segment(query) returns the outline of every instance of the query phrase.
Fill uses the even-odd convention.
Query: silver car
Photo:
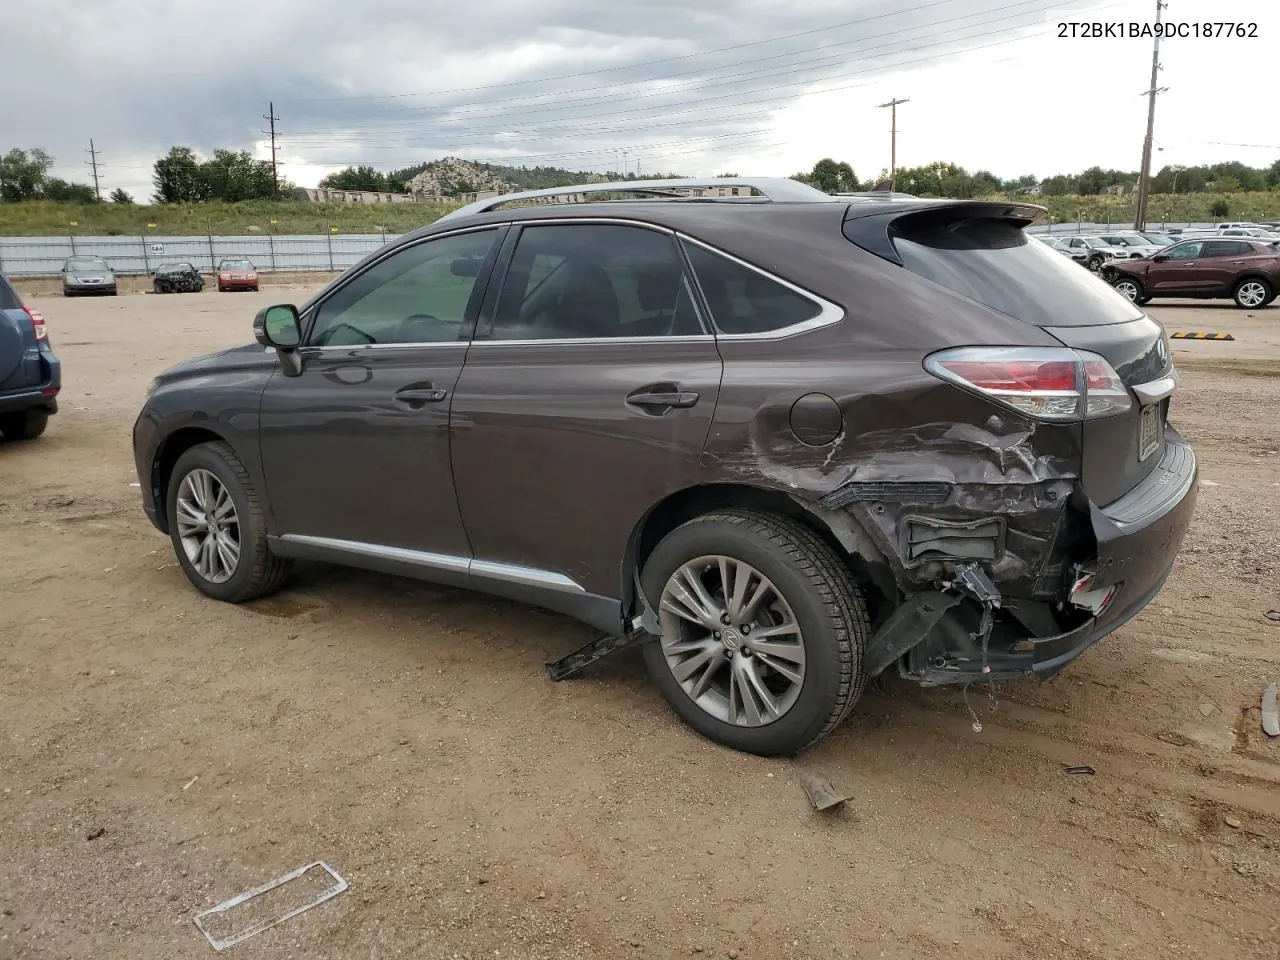
[[[1077,255],[1072,258],[1085,264],[1090,271],[1098,273],[1104,264],[1114,259],[1131,259],[1132,251],[1127,247],[1114,246],[1096,235],[1073,235],[1061,238],[1063,242],[1073,254],[1083,254],[1083,258]]]
[[[99,294],[114,295],[118,294],[116,277],[112,269],[103,259],[96,257],[72,257],[65,262],[62,271],[62,284],[64,296],[73,296],[83,294]]]

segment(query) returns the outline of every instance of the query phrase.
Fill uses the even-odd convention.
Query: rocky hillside
[[[411,192],[434,196],[451,196],[464,193],[493,191],[508,192],[519,189],[517,184],[505,180],[489,166],[466,161],[455,157],[447,157],[425,164],[406,180],[407,186]]]

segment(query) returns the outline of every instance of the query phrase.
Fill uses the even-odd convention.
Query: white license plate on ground
[[[1160,418],[1162,405],[1158,403],[1146,406],[1140,412],[1139,461],[1145,460],[1159,448],[1161,439]]]

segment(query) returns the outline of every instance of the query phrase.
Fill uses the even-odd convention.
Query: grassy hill
[[[274,202],[265,200],[239,203],[211,202],[172,205],[64,204],[47,201],[30,201],[0,204],[0,236],[41,236],[73,232],[78,235],[191,235],[209,232],[215,235],[243,235],[256,232],[248,228],[257,227],[262,233],[295,234],[324,234],[333,226],[341,233],[378,233],[380,227],[393,235],[433,222],[454,206],[416,203],[392,204],[326,204],[291,201]]]
[[[210,232],[216,235],[245,235],[253,227],[282,234],[324,234],[333,226],[341,233],[378,233],[380,227],[394,234],[431,223],[453,207],[449,205],[417,204],[317,204],[293,201],[254,201],[235,204],[219,202],[178,205],[61,204],[49,201],[27,201],[0,205],[0,236],[28,236],[62,234],[70,231],[80,235],[189,235]],[[1227,203],[1228,215],[1216,219],[1249,220],[1280,220],[1280,190],[1262,193],[1152,195],[1149,205],[1149,220],[1155,224],[1166,220],[1172,224],[1212,220],[1212,206],[1219,201]],[[1132,224],[1134,210],[1133,197],[1063,196],[1023,198],[1047,207],[1055,222],[1110,222],[1119,227]]]

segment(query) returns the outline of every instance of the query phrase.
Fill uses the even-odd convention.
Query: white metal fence
[[[398,234],[360,234],[292,235],[259,234],[242,236],[90,236],[0,237],[0,273],[10,276],[48,276],[60,273],[66,260],[75,256],[101,257],[119,275],[146,275],[162,262],[187,261],[203,272],[212,272],[223,258],[248,257],[260,272],[331,271],[345,269],[385,243],[395,240]]]

